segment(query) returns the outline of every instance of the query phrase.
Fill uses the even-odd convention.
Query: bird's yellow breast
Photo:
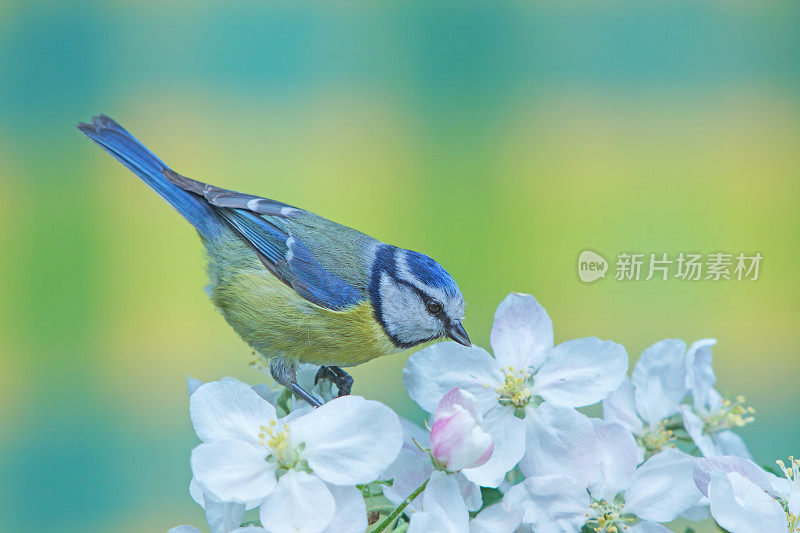
[[[224,244],[206,243],[209,253],[209,291],[213,302],[222,312],[228,322],[247,343],[265,357],[277,357],[320,365],[354,366],[378,357],[399,351],[375,319],[372,306],[368,300],[350,308],[338,311],[327,309],[307,301],[267,270],[248,246],[227,240]]]

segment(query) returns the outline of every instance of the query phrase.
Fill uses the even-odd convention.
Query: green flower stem
[[[426,480],[416,489],[400,504],[394,510],[394,511],[375,528],[371,533],[379,533],[385,530],[393,521],[399,517],[408,505],[425,490],[429,480]]]

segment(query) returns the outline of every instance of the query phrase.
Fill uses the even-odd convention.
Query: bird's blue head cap
[[[377,319],[397,347],[405,348],[444,337],[448,337],[466,346],[470,345],[469,338],[462,325],[465,309],[464,299],[458,286],[450,274],[434,260],[423,254],[382,244],[376,252],[371,274],[370,294]]]

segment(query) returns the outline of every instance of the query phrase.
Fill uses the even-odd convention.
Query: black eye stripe
[[[429,313],[433,315],[437,315],[442,312],[443,309],[441,303],[435,300],[430,300],[426,302],[426,308]]]
[[[407,287],[413,290],[418,295],[425,305],[430,314],[440,319],[447,325],[449,324],[449,317],[445,314],[443,305],[432,297],[428,295],[414,285],[402,279],[395,279],[396,283]],[[428,307],[431,304],[438,304],[439,309],[433,313]]]

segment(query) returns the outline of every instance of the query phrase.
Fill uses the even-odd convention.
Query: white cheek
[[[441,323],[426,311],[424,304],[415,291],[405,286],[393,283],[385,273],[381,276],[380,289],[383,319],[388,331],[400,341],[410,343],[425,340],[440,333]]]

